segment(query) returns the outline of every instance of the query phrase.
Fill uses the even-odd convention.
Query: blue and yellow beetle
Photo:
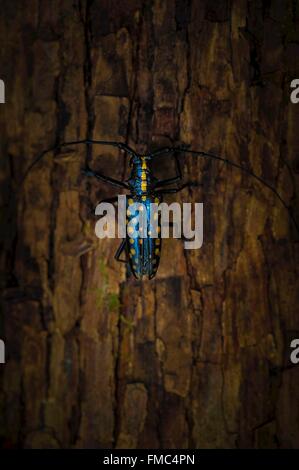
[[[85,139],[77,141],[64,142],[42,152],[28,168],[23,178],[22,183],[30,171],[48,152],[56,152],[63,147],[81,144],[90,145],[103,145],[116,147],[130,155],[130,164],[132,168],[129,180],[121,181],[94,171],[87,166],[82,172],[85,176],[91,176],[112,186],[129,190],[126,206],[127,215],[126,228],[126,237],[122,241],[115,255],[117,261],[129,263],[132,272],[136,279],[141,279],[145,276],[151,279],[155,276],[159,265],[161,250],[161,222],[158,213],[152,215],[153,205],[161,203],[164,194],[176,193],[189,186],[197,186],[199,183],[186,183],[178,185],[182,179],[182,172],[176,155],[180,152],[188,153],[198,157],[209,158],[223,162],[242,171],[260,182],[273,192],[287,210],[299,234],[299,227],[290,209],[274,187],[248,169],[234,162],[211,153],[192,150],[187,147],[166,147],[145,155],[140,155],[124,143]],[[176,175],[163,180],[158,180],[153,174],[150,165],[151,160],[164,154],[169,154],[174,156],[176,167]],[[139,234],[139,229],[136,215],[140,211],[146,211],[147,226],[143,238]],[[150,223],[153,215],[157,218],[157,233],[153,234],[153,229]],[[116,202],[118,196],[106,199],[106,202]],[[126,259],[121,259],[122,252],[126,253]],[[169,189],[168,185],[177,185]],[[137,232],[137,236],[133,236],[133,231]]]
[[[130,193],[126,199],[126,236],[121,243],[115,255],[116,260],[122,262],[129,263],[131,271],[136,279],[141,279],[145,276],[152,280],[158,269],[160,259],[162,239],[161,238],[161,218],[157,211],[153,212],[153,207],[158,206],[163,200],[163,194],[177,192],[186,187],[186,183],[180,187],[168,189],[164,189],[165,186],[175,183],[181,180],[181,170],[177,159],[177,176],[164,180],[158,180],[153,174],[149,162],[153,158],[162,152],[160,151],[147,155],[138,155],[131,149],[127,147],[125,149],[122,144],[120,148],[131,154],[130,164],[132,168],[130,176],[128,180],[124,182],[111,179],[88,168],[82,171],[87,176],[93,176],[116,186],[129,189]],[[144,234],[141,236],[141,229],[139,226],[139,212],[145,212],[144,219],[146,223]],[[101,202],[116,202],[116,197]],[[121,256],[124,251],[126,254],[126,258],[121,260]],[[151,225],[151,220],[156,220],[156,226]],[[163,153],[169,150],[163,149]]]
[[[133,163],[133,170],[130,178],[128,182],[131,194],[126,200],[127,230],[127,234],[126,238],[122,243],[118,251],[118,259],[123,249],[126,249],[127,255],[133,275],[139,280],[145,275],[151,280],[155,275],[159,265],[161,249],[161,227],[159,213],[151,214],[153,205],[162,203],[162,196],[155,193],[155,187],[157,180],[153,178],[148,167],[147,160],[145,156]],[[141,237],[139,224],[138,220],[142,220],[141,217],[137,220],[135,215],[145,211],[145,219],[146,223],[145,232],[145,236]],[[157,230],[156,237],[153,237],[154,228],[150,224],[152,214],[157,220]],[[138,235],[133,237],[134,232]]]
[[[133,169],[128,182],[130,189],[131,195],[127,200],[127,236],[120,246],[119,250],[120,252],[126,247],[131,270],[134,276],[140,280],[144,275],[151,279],[155,276],[159,265],[161,249],[161,219],[157,212],[152,215],[152,210],[154,204],[160,204],[162,201],[162,195],[157,190],[157,179],[153,177],[149,168],[146,155],[132,160]],[[139,211],[147,213],[144,218],[146,225],[144,238],[140,233],[141,229],[136,220],[136,212],[139,216]],[[151,225],[151,218],[157,219],[157,229],[154,237],[155,228]],[[137,237],[132,237],[134,230],[137,234]]]

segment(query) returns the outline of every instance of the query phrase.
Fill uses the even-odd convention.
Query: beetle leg
[[[105,202],[114,204],[118,202],[118,196],[115,196],[113,197],[101,200],[98,204],[105,203]],[[90,214],[95,215],[95,211],[91,203],[88,204],[89,212]]]
[[[123,239],[115,254],[114,259],[115,257],[116,261],[125,263],[128,261],[126,260],[120,259],[120,257],[125,248],[126,244],[126,239]]]
[[[102,181],[112,185],[112,186],[124,188],[128,189],[129,187],[126,183],[104,175],[102,173],[96,172],[92,170],[87,166],[86,168],[82,170],[82,173],[86,176],[92,176]]]
[[[173,154],[175,161],[176,167],[176,171],[177,175],[174,177],[162,180],[157,182],[156,187],[164,186],[169,184],[173,184],[178,182],[182,180],[182,173],[179,161],[176,154]]]

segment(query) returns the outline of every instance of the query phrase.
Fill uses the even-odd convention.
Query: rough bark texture
[[[118,0],[1,0],[1,77],[6,83],[6,105],[0,105],[2,210],[1,243],[3,302],[2,336],[6,343],[7,364],[1,367],[1,433],[5,445],[34,448],[83,447],[299,447],[299,369],[289,362],[289,341],[299,336],[297,267],[298,263],[298,238],[283,207],[270,191],[232,168],[191,157],[184,157],[184,179],[202,182],[204,187],[189,189],[169,200],[204,202],[204,243],[202,249],[186,251],[179,239],[164,242],[160,269],[155,281],[138,282],[126,277],[125,268],[112,258],[120,241],[96,239],[92,211],[98,201],[115,193],[109,186],[81,178],[80,169],[87,163],[117,178],[125,178],[128,162],[120,152],[105,148],[69,148],[46,157],[29,174],[22,188],[18,187],[22,176],[36,154],[56,142],[88,137],[127,142],[140,151],[178,142],[221,154],[252,169],[276,187],[288,203],[296,209],[296,187],[298,183],[299,107],[289,102],[290,80],[299,76],[298,1]],[[170,175],[174,170],[167,159],[162,170]]]

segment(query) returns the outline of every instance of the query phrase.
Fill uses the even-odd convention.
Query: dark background
[[[283,206],[267,188],[226,165],[184,156],[184,179],[202,182],[204,187],[189,189],[167,200],[204,202],[204,242],[201,250],[184,251],[181,240],[165,240],[159,272],[154,281],[137,282],[126,276],[125,268],[112,259],[120,240],[97,240],[94,231],[95,219],[91,212],[98,201],[115,193],[109,186],[81,178],[80,170],[88,160],[92,167],[117,178],[125,178],[128,162],[122,153],[106,148],[69,148],[55,155],[50,154],[31,171],[22,188],[19,183],[35,155],[57,142],[88,137],[127,142],[140,152],[179,142],[218,153],[246,166],[275,186],[299,219],[296,191],[298,182],[299,106],[290,102],[290,81],[299,77],[299,7],[297,1],[238,1],[171,0],[155,1],[1,0],[0,39],[0,74],[6,85],[6,103],[0,106],[1,142],[1,190],[2,337],[6,343],[6,364],[1,366],[1,434],[4,447],[54,448],[63,447],[221,447],[299,447],[299,368],[290,364],[290,339],[299,338],[298,291],[298,237]],[[164,173],[173,174],[169,159],[162,164]]]

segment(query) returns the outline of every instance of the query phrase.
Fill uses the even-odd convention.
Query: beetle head
[[[129,164],[130,166],[131,167],[135,165],[139,165],[145,160],[147,161],[151,159],[152,158],[148,155],[143,155],[135,154],[131,156]]]

